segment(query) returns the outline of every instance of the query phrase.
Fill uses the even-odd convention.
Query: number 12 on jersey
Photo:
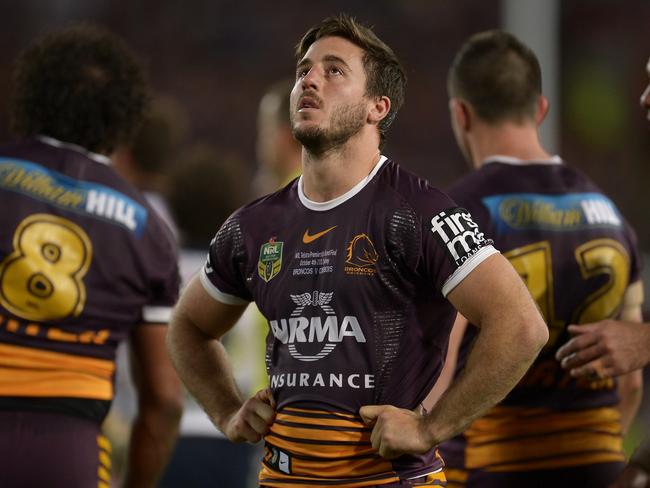
[[[545,351],[554,348],[567,323],[587,323],[613,317],[619,312],[628,284],[630,265],[628,253],[620,243],[612,239],[603,238],[589,241],[577,247],[574,254],[580,270],[581,278],[585,280],[601,275],[608,275],[607,282],[587,297],[573,312],[572,317],[557,317],[554,304],[555,297],[551,247],[549,241],[541,241],[514,249],[504,254],[524,281],[528,289],[538,306],[549,327],[550,336]]]

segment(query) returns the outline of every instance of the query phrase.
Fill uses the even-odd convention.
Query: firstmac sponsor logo
[[[317,361],[326,357],[344,340],[355,340],[359,343],[365,343],[366,339],[356,316],[347,315],[340,318],[330,304],[333,298],[334,292],[327,292],[314,291],[290,296],[296,307],[289,318],[284,318],[270,321],[270,326],[275,338],[283,344],[287,345],[290,355],[297,360],[308,362]]]
[[[491,244],[491,241],[487,241],[484,235],[479,229],[477,224],[473,221],[470,213],[466,210],[462,208],[455,208],[442,211],[431,219],[431,231],[441,244],[445,246],[449,257],[457,266],[461,266],[464,262],[486,245]]]

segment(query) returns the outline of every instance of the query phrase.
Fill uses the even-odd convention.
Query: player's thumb
[[[382,405],[368,405],[360,408],[359,412],[361,417],[366,425],[371,425],[375,423],[378,417],[383,411],[388,406]]]

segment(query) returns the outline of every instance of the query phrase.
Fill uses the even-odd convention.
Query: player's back
[[[523,379],[501,404],[473,423],[466,433],[465,467],[506,471],[518,471],[622,460],[619,414],[615,407],[618,402],[615,380],[609,379],[573,379],[554,358],[554,352],[569,338],[566,328],[569,323],[585,323],[619,315],[627,287],[639,279],[639,264],[634,235],[613,203],[586,176],[557,159],[536,163],[522,163],[505,158],[488,162],[479,170],[458,182],[449,192],[453,199],[468,209],[525,281],[549,326],[550,338],[545,348]],[[467,350],[477,330],[470,325],[463,339],[462,350]]]
[[[178,291],[175,247],[168,230],[139,193],[123,180],[107,165],[108,159],[49,138],[40,138],[0,147],[0,195],[5,209],[0,218],[0,409],[47,410],[78,415],[100,422],[108,409],[113,393],[115,348],[136,324],[165,322],[161,315],[169,311]]]

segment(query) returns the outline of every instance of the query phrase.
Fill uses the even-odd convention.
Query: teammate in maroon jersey
[[[570,370],[572,375],[577,377],[581,376],[598,375],[615,376],[627,373],[643,367],[650,362],[650,324],[606,320],[593,324],[569,326],[569,331],[576,336],[559,349],[556,355],[563,368]],[[644,443],[637,448],[623,474],[614,486],[618,488],[644,488],[650,486],[650,439],[646,439]],[[645,112],[646,118],[650,121],[650,83],[648,83],[640,98],[641,107]],[[650,58],[646,64],[646,72],[650,80]]]
[[[13,128],[24,140],[0,146],[0,199],[4,206],[0,218],[0,459],[0,486],[26,486],[70,487],[110,485],[110,445],[99,430],[112,401],[116,346],[129,336],[138,396],[138,413],[133,426],[124,487],[154,487],[174,441],[181,408],[181,386],[164,347],[165,326],[179,290],[175,245],[169,231],[140,194],[112,170],[108,156],[118,144],[127,142],[140,122],[149,97],[140,67],[122,42],[97,27],[77,26],[45,37],[26,50],[17,62],[12,113]]]
[[[586,176],[546,152],[538,139],[538,128],[549,106],[541,91],[541,73],[535,54],[509,33],[490,31],[474,35],[459,50],[450,70],[448,83],[452,124],[460,149],[476,170],[450,188],[450,195],[471,212],[481,229],[487,231],[524,280],[549,325],[550,340],[525,377],[499,405],[469,426],[464,435],[440,447],[448,465],[450,486],[489,487],[552,486],[607,487],[623,468],[622,433],[632,420],[640,402],[641,378],[636,372],[622,379],[618,385],[610,378],[575,379],[561,369],[553,354],[567,338],[566,326],[573,321],[581,323],[619,315],[630,320],[640,320],[643,293],[640,278],[640,263],[634,234],[612,202]],[[459,368],[476,332],[470,324],[462,339]]]
[[[443,465],[434,448],[506,394],[523,374],[548,337],[546,327],[514,269],[491,245],[468,213],[443,194],[380,153],[385,134],[402,102],[406,77],[394,53],[367,28],[344,16],[327,19],[307,32],[297,47],[296,79],[290,104],[294,135],[302,144],[303,175],[277,192],[245,206],[233,214],[214,237],[203,272],[186,288],[172,321],[167,342],[180,375],[214,421],[231,440],[257,442],[264,436],[266,449],[259,478],[262,487],[369,486],[444,486]],[[254,300],[269,323],[266,358],[271,387],[244,401],[240,396],[228,371],[228,360],[218,339],[231,327],[247,303]],[[484,328],[469,359],[467,372],[430,414],[423,414],[418,408],[438,376],[457,308]]]

